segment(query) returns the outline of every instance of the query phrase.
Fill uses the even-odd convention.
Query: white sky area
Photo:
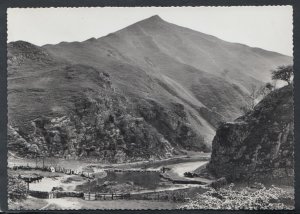
[[[158,15],[166,21],[198,31],[215,36],[226,41],[245,44],[254,47],[258,47],[292,56],[293,54],[293,42],[292,37],[293,23],[292,16],[293,10],[292,6],[265,6],[255,7],[250,7],[130,7],[125,7],[65,8],[9,8],[7,12],[8,14],[8,42],[22,40],[41,46],[45,44],[55,44],[64,41],[83,41],[93,37],[98,38],[123,28],[136,22],[147,18],[154,15]]]

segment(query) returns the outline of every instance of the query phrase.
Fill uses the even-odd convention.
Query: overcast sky
[[[242,43],[254,47],[258,47],[292,56],[293,43],[292,40],[292,6],[266,6],[264,7],[156,7],[114,8],[110,7],[100,8],[34,8],[17,9],[19,8],[8,9],[8,42],[13,41],[22,40],[30,42],[37,45],[52,44],[58,43],[62,41],[82,41],[93,37],[98,38],[123,28],[131,24],[154,15],[158,15],[163,19],[169,22],[205,33],[213,35],[227,41]]]

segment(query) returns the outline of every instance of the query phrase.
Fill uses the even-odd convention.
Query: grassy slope
[[[216,107],[218,113],[222,114],[227,120],[231,120],[240,115],[239,107],[243,105],[245,94],[252,84],[261,84],[261,80],[266,81],[270,79],[269,70],[278,65],[292,63],[292,58],[275,53],[238,44],[229,43],[212,36],[168,23],[155,16],[132,25],[126,28],[98,39],[91,39],[81,43],[76,42],[70,43],[61,43],[57,45],[48,45],[44,46],[47,50],[56,55],[71,62],[91,65],[104,70],[112,75],[114,85],[130,97],[149,97],[158,101],[166,106],[173,101],[183,103],[189,115],[189,119],[195,131],[206,136],[209,142],[214,135],[214,128],[195,110],[195,106],[205,106],[209,109]]]

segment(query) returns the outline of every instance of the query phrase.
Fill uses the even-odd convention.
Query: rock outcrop
[[[294,166],[294,121],[293,98],[293,86],[286,86],[272,92],[268,95],[250,112],[232,122],[222,124],[218,129],[212,145],[212,150],[211,161],[206,168],[217,177],[225,177],[231,180],[254,180],[265,181],[276,180],[284,183],[289,182],[293,182]]]

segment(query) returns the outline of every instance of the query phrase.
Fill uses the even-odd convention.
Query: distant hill
[[[21,41],[8,43],[8,91],[9,121],[12,128],[19,129],[19,134],[31,144],[33,139],[27,136],[34,134],[33,122],[45,116],[51,127],[51,118],[67,116],[71,120],[79,115],[78,108],[82,110],[82,103],[94,103],[98,110],[90,115],[103,117],[103,107],[107,112],[116,111],[112,116],[114,125],[120,128],[119,120],[115,120],[116,117],[124,117],[128,114],[145,124],[145,130],[154,130],[149,136],[141,135],[148,152],[154,145],[163,147],[161,154],[156,154],[157,148],[150,156],[164,156],[166,149],[171,153],[182,149],[205,150],[209,149],[216,129],[220,121],[232,120],[241,115],[240,109],[245,103],[246,95],[253,85],[260,85],[271,79],[269,70],[283,64],[292,64],[292,58],[280,54],[238,44],[226,42],[214,37],[169,23],[156,16],[154,16],[98,39],[92,38],[83,42],[63,42],[56,45],[47,45],[40,47]],[[139,140],[128,139],[126,133],[121,133],[126,145],[144,144]],[[111,149],[108,145],[107,150],[115,150],[110,156],[114,157],[120,151],[131,150],[127,148]],[[94,133],[93,146],[97,147],[97,142],[102,141],[102,136]],[[70,139],[66,137],[65,154],[69,154],[71,149],[67,146]],[[155,135],[158,140],[155,144],[150,143]],[[78,127],[74,127],[76,135],[79,135]],[[102,121],[107,121],[110,117],[106,115]],[[115,143],[107,139],[107,145]],[[104,102],[108,102],[107,106],[100,107]],[[82,153],[75,150],[77,155]],[[57,135],[62,139],[61,133]],[[123,112],[117,114],[119,110]]]

